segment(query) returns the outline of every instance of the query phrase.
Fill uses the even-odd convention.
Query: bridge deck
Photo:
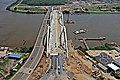
[[[58,53],[58,46],[60,46],[60,35],[61,25],[59,23],[59,18],[58,11],[56,10],[51,13],[52,17],[52,19],[50,29],[50,35],[49,44],[50,54],[57,55]]]

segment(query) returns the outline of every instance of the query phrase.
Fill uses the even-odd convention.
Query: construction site
[[[97,63],[97,62],[88,56],[83,53],[83,52],[79,50],[75,50],[72,45],[72,40],[69,40],[68,42],[68,46],[69,52],[68,59],[66,59],[66,61],[63,65],[65,66],[65,70],[68,76],[67,78],[70,80],[97,80],[95,79],[101,80],[105,79],[106,80],[118,80],[116,79],[108,73],[104,73],[101,69],[98,68],[93,64]],[[47,71],[49,67],[50,61],[46,56],[44,53],[39,64],[35,70],[31,75],[28,80],[39,80]]]
[[[95,79],[100,80],[104,80],[102,79],[109,80],[118,80],[112,76],[108,73],[103,72],[102,70],[98,68],[95,64],[97,64],[97,62],[91,58],[81,51],[79,50],[74,50],[74,49],[72,45],[72,40],[69,40],[68,42],[69,56],[69,57],[65,65],[66,67],[66,71],[67,73],[70,78],[70,80],[76,79],[77,80],[81,80],[79,79],[84,80],[97,80]],[[105,67],[103,66],[101,65],[101,67]],[[70,73],[73,75],[69,75]]]

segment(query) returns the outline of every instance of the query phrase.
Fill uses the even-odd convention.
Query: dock
[[[98,41],[102,40],[106,40],[106,37],[100,37],[98,38],[79,38],[79,40],[83,40],[84,39],[85,41],[88,40],[98,40]]]
[[[90,49],[86,41],[89,40],[99,41],[106,40],[106,37],[101,37],[97,38],[79,38],[78,40],[82,41],[88,51]]]

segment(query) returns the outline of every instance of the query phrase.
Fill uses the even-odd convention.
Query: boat
[[[70,20],[66,20],[65,23],[70,24],[74,24],[74,21]]]
[[[84,29],[80,29],[79,31],[75,31],[72,33],[77,34],[85,33],[87,31]]]

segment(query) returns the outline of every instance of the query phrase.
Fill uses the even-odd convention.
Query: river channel
[[[37,35],[38,31],[39,28],[41,24],[44,17],[44,14],[25,14],[15,13],[8,11],[5,10],[7,6],[11,4],[11,3],[15,1],[16,0],[0,0],[0,46],[5,46],[14,47],[23,46],[24,41],[26,41],[26,42],[25,46],[29,46],[33,45]],[[120,15],[118,14],[84,14],[80,15],[70,15],[70,19],[71,19],[76,23],[74,24],[66,24],[67,32],[68,36],[68,40],[73,40],[74,47],[75,46],[77,46],[82,45],[78,39],[78,38],[85,37],[106,37],[107,40],[103,42],[107,42],[109,41],[118,42],[116,43],[120,44]],[[80,34],[76,35],[72,32],[74,31],[82,29],[87,29],[87,32],[83,34]],[[96,42],[93,42],[89,41],[89,46],[93,46],[100,43]],[[67,19],[67,15],[65,15],[64,17],[65,21]]]

